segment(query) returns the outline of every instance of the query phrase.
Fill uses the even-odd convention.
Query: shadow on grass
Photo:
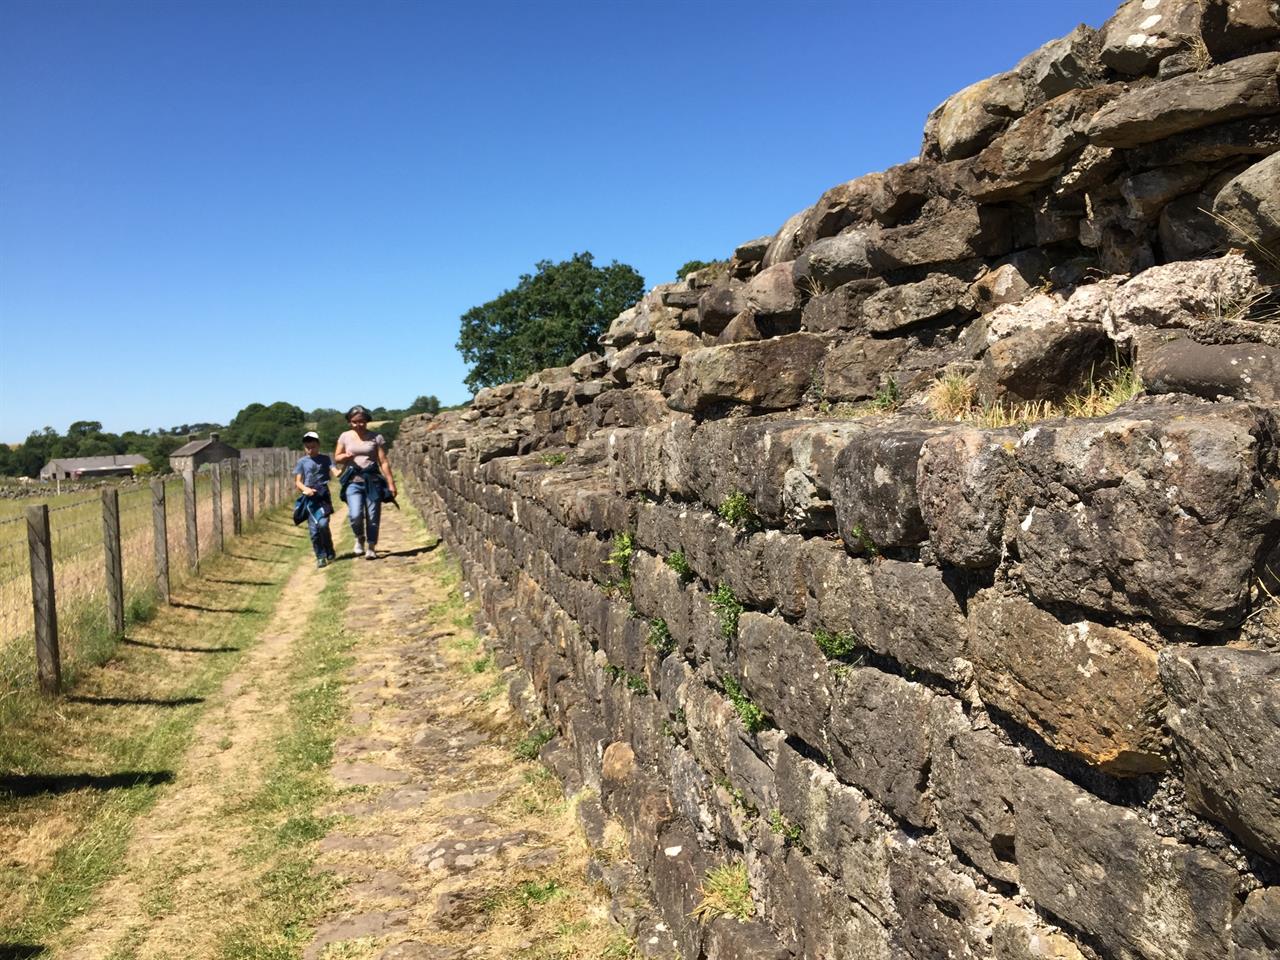
[[[205,577],[206,582],[233,585],[262,586],[274,586],[283,581],[269,581],[227,578]]]
[[[291,561],[286,560],[267,558],[248,553],[238,553],[227,551],[223,555],[245,560],[250,560],[255,562],[275,564],[287,564]]]
[[[58,774],[0,775],[0,796],[27,797],[62,794],[77,790],[91,789],[102,791],[121,789],[129,789],[140,786],[153,786],[173,782],[175,775],[172,771],[126,771],[105,775],[83,774]]]
[[[39,944],[17,943],[0,942],[0,960],[25,960],[45,955],[46,948]]]
[[[242,648],[234,646],[198,647],[160,644],[137,640],[126,637],[119,640],[124,645],[171,652],[209,654],[236,652]]]
[[[240,614],[257,614],[263,612],[256,608],[248,607],[215,607],[189,603],[181,601],[174,600],[169,604],[174,607],[209,613]]]
[[[205,697],[181,697],[165,699],[141,697],[101,697],[90,695],[76,695],[63,698],[68,702],[90,705],[111,706],[136,706],[178,707],[194,705],[205,702]]]

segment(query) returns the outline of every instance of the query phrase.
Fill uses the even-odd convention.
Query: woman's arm
[[[338,464],[344,464],[349,462],[354,459],[354,455],[346,452],[345,446],[341,434],[336,442],[333,458],[334,462]]]
[[[385,447],[380,443],[377,447],[377,455],[379,468],[387,484],[389,490],[393,497],[398,496],[397,491]]]

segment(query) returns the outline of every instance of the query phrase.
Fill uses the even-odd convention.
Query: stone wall
[[[928,118],[920,159],[834,187],[771,236],[741,245],[727,263],[656,288],[602,337],[603,353],[478,394],[469,410],[404,423],[394,458],[418,479],[419,504],[461,559],[497,640],[516,658],[582,780],[625,825],[668,930],[640,944],[650,955],[719,958],[1272,958],[1280,951],[1280,616],[1270,597],[1280,590],[1280,334],[1273,291],[1280,229],[1280,10],[1267,0],[1131,0],[1098,32],[1084,27],[949,99]],[[693,918],[712,866],[745,862],[756,910],[750,921]]]

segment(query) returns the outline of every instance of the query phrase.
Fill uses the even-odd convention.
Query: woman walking
[[[343,487],[342,497],[347,503],[350,523],[356,540],[354,555],[376,560],[381,500],[396,498],[397,492],[382,435],[370,433],[367,428],[370,418],[367,408],[356,404],[345,415],[351,429],[339,435],[333,460],[346,468],[341,479]]]

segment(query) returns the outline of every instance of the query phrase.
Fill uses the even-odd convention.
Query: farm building
[[[197,440],[193,439],[170,454],[169,461],[171,469],[177,473],[194,472],[206,464],[218,463],[228,459],[240,459],[240,451],[219,439],[219,434],[211,433],[207,439]]]
[[[126,454],[87,457],[54,459],[48,462],[40,471],[39,476],[41,480],[83,479],[131,475],[134,467],[147,464],[148,460],[143,455]]]

